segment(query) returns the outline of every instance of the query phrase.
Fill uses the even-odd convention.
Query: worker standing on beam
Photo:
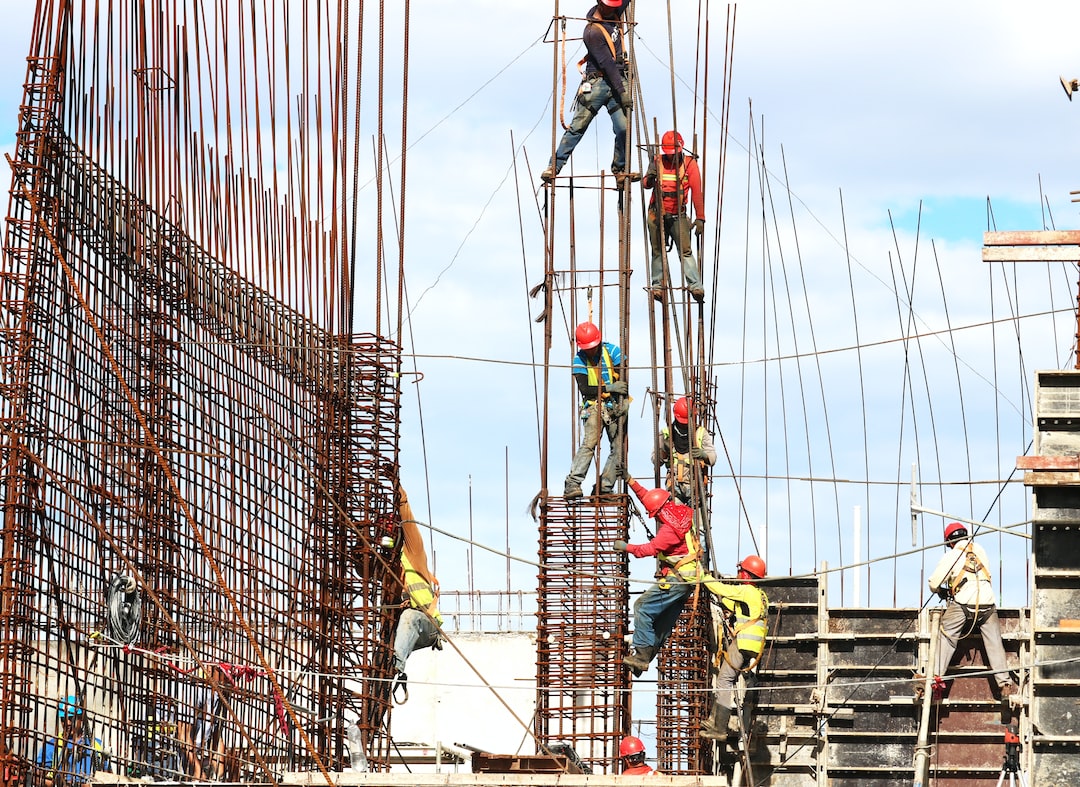
[[[621,179],[626,168],[626,139],[629,113],[632,109],[631,82],[629,78],[629,66],[624,47],[625,33],[622,20],[629,6],[629,0],[600,0],[586,15],[587,23],[582,37],[588,54],[582,62],[586,68],[575,101],[577,109],[556,150],[554,157],[542,174],[541,179],[546,183],[550,183],[563,167],[601,107],[605,107],[611,119],[615,139],[611,172]]]
[[[694,527],[693,509],[672,500],[669,492],[663,488],[646,489],[632,478],[627,478],[627,483],[645,507],[647,516],[656,518],[660,525],[654,538],[643,544],[628,544],[620,539],[614,542],[614,550],[627,552],[638,558],[656,557],[660,564],[660,578],[637,599],[634,605],[633,651],[623,659],[637,677],[644,672],[672,631],[686,602],[701,580],[707,576],[700,561],[701,550]]]
[[[713,740],[724,740],[740,731],[738,727],[730,728],[736,704],[736,685],[740,674],[746,678],[748,685],[752,685],[754,669],[757,665],[763,652],[768,626],[768,599],[764,591],[754,585],[755,581],[764,578],[767,564],[757,555],[749,555],[737,565],[738,584],[722,582],[714,579],[706,582],[706,588],[719,599],[722,610],[722,636],[717,639],[722,643],[718,655],[720,660],[717,681],[717,687],[710,716],[698,731],[701,737]],[[744,711],[739,719],[743,733],[749,732],[749,717],[744,704]]]
[[[672,409],[672,421],[670,431],[667,426],[662,427],[652,458],[654,464],[660,463],[667,468],[665,485],[677,501],[685,505],[693,506],[695,479],[700,478],[705,483],[708,479],[708,469],[715,464],[717,456],[711,435],[703,426],[696,426],[692,438],[689,430],[690,404],[688,397],[683,396],[676,401]]]
[[[951,522],[944,529],[946,551],[928,579],[931,590],[949,603],[942,616],[938,636],[935,676],[937,683],[947,670],[960,639],[978,629],[982,637],[986,655],[1003,699],[1016,693],[1017,685],[1012,681],[1005,654],[986,551],[971,539],[965,526],[958,522]]]
[[[665,259],[672,240],[681,258],[685,286],[698,302],[703,302],[704,292],[700,271],[692,253],[690,229],[691,225],[686,202],[691,198],[696,218],[692,225],[699,241],[704,230],[704,202],[700,172],[695,157],[685,152],[683,137],[677,132],[669,129],[662,137],[659,156],[654,158],[642,182],[644,188],[653,189],[659,185],[660,201],[654,189],[646,215],[651,247],[650,292],[655,300],[662,300],[665,293]]]
[[[619,369],[623,361],[621,350],[617,345],[602,341],[600,329],[593,322],[583,322],[575,329],[575,339],[578,350],[573,359],[572,372],[581,396],[580,414],[583,424],[582,442],[573,459],[570,471],[564,482],[564,497],[568,499],[579,498],[583,495],[581,485],[591,464],[603,429],[609,437],[609,455],[600,476],[599,494],[611,494],[624,466],[622,435],[629,403],[627,382],[619,380]]]

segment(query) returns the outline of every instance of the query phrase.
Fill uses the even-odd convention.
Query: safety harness
[[[688,441],[687,452],[679,452],[673,444],[671,448],[669,484],[685,484],[690,483],[692,478],[691,471],[694,461],[689,452],[690,447],[702,447],[705,433],[705,427],[700,426],[695,430],[694,441],[692,445]],[[661,435],[666,443],[671,440],[671,434],[666,426],[661,429]],[[703,474],[703,482],[707,484],[709,479],[707,474]],[[706,463],[699,461],[703,468]]]
[[[964,567],[950,582],[950,592],[953,596],[969,579],[969,574],[979,579],[991,580],[991,575],[974,550],[972,541],[968,540],[964,548]]]

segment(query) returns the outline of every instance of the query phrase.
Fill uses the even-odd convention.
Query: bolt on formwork
[[[625,553],[612,552],[612,542],[625,538],[628,500],[625,494],[583,497],[571,503],[561,497],[548,497],[541,504],[539,592],[537,638],[537,709],[536,738],[543,747],[567,742],[594,772],[616,772],[619,740],[630,730],[630,678],[622,662],[626,649],[629,564]]]

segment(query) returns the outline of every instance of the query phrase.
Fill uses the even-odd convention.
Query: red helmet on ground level
[[[621,758],[644,752],[644,746],[642,742],[639,738],[631,736],[626,736],[621,739],[619,750],[620,759]]]
[[[646,509],[647,516],[654,517],[670,498],[670,494],[666,489],[660,488],[653,488],[640,495],[641,501]]]
[[[689,403],[687,397],[683,396],[676,401],[673,407],[673,416],[678,423],[687,424],[689,419]]]
[[[760,557],[756,555],[749,555],[740,562],[737,567],[740,571],[758,579],[763,578],[766,574],[766,565],[764,560]]]
[[[664,133],[661,142],[661,150],[664,155],[673,155],[682,153],[684,144],[683,137],[677,132],[672,130]]]
[[[947,524],[944,530],[944,539],[948,541],[954,538],[959,538],[966,537],[968,534],[967,528],[964,524],[957,522],[952,522]]]
[[[599,328],[591,322],[583,322],[577,326],[575,333],[576,343],[579,349],[586,350],[591,349],[599,345],[601,341],[601,334]]]

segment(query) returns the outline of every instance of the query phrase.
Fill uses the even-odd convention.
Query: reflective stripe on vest
[[[614,383],[615,377],[614,366],[610,355],[606,347],[602,345],[600,362],[595,365],[587,365],[587,381],[589,386],[594,387],[599,387],[601,380],[601,364],[608,370],[608,379]]]
[[[665,214],[670,215],[681,212],[682,207],[686,205],[689,192],[689,176],[687,175],[685,161],[680,156],[680,164],[674,168],[669,168],[664,165],[662,157],[659,164],[660,170],[659,180],[661,193],[663,200],[663,209]]]
[[[733,611],[736,619],[735,624],[732,630],[736,640],[736,644],[739,649],[758,654],[762,653],[767,632],[768,599],[766,594],[760,588],[756,588],[760,594],[761,600],[761,616],[751,617],[749,609],[745,603],[727,598],[721,599],[724,606]]]

